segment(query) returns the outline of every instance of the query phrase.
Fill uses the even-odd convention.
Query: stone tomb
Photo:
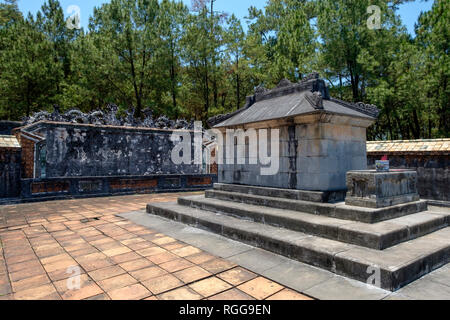
[[[226,120],[226,116],[215,120],[219,122],[213,127],[224,133],[228,130],[237,130],[262,129],[279,129],[279,169],[276,175],[260,175],[261,163],[251,164],[248,152],[250,141],[246,141],[244,146],[242,139],[235,142],[234,155],[227,154],[227,144],[230,137],[224,138],[219,148],[223,150],[223,164],[219,164],[219,183],[225,183],[324,192],[332,194],[331,199],[339,198],[343,200],[346,189],[346,172],[353,170],[367,170],[366,139],[366,130],[376,119],[378,111],[374,106],[353,104],[331,98],[324,80],[313,74],[302,82],[293,84],[286,80],[282,81],[277,88],[270,90],[259,88],[254,96],[248,98],[246,107]],[[236,155],[239,147],[245,147],[245,159],[237,159]]]
[[[280,128],[280,170],[276,175],[258,176],[263,164],[219,164],[219,182],[203,195],[183,197],[172,203],[152,203],[147,206],[148,213],[175,220],[222,235],[338,274],[393,291],[450,262],[450,214],[444,210],[428,211],[427,202],[417,199],[417,175],[410,171],[394,171],[383,173],[366,171],[365,148],[365,133],[368,126],[375,121],[378,111],[374,106],[346,103],[329,97],[324,81],[313,74],[296,85],[283,80],[274,90],[257,89],[254,96],[248,97],[246,107],[232,114],[216,117],[210,121],[217,129]],[[343,202],[348,183],[347,202]]]

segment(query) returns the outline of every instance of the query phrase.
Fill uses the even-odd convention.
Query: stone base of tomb
[[[271,197],[314,202],[321,203],[332,203],[344,201],[346,196],[347,190],[325,191],[312,191],[306,190],[286,189],[254,186],[235,184],[216,183],[214,186],[214,190],[226,191],[254,195]]]
[[[379,268],[381,277],[380,288],[394,291],[432,271],[450,262],[450,215],[443,212],[428,211],[427,202],[421,200],[378,208],[351,206],[344,202],[328,203],[323,198],[324,194],[304,191],[221,184],[215,184],[213,189],[206,191],[205,195],[182,197],[176,202],[168,203],[152,203],[147,206],[147,212],[199,228],[315,266],[366,283],[372,273],[368,273],[369,268]]]
[[[374,170],[366,170],[364,171],[351,171],[347,173],[347,185],[348,191],[346,201],[347,205],[371,208],[382,208],[400,204],[414,202],[420,199],[417,189],[417,172],[409,170],[392,170],[388,172],[378,172]]]

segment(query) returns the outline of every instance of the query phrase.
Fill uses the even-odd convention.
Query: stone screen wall
[[[171,140],[172,130],[87,125],[49,122],[40,122],[22,129],[22,136],[32,135],[41,138],[35,144],[34,160],[27,159],[24,168],[34,168],[34,177],[30,175],[32,170],[25,170],[27,178],[38,178],[116,176],[145,176],[159,174],[197,174],[202,172],[201,165],[188,164],[176,165],[171,161],[171,154],[174,144]]]

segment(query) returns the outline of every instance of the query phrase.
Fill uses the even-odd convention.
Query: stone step
[[[284,209],[279,209],[207,198],[202,195],[198,196],[182,197],[178,198],[178,204],[232,216],[256,222],[288,229],[343,242],[380,250],[390,247],[403,242],[417,238],[448,226],[450,215],[446,213],[432,213],[428,211],[393,219],[388,221],[371,224],[356,222]]]
[[[420,200],[415,202],[377,209],[349,206],[342,202],[334,204],[312,202],[279,198],[266,196],[253,195],[235,192],[212,190],[207,190],[204,195],[209,198],[268,207],[302,212],[331,217],[346,220],[368,223],[375,223],[392,219],[428,210],[427,209],[427,201]]]
[[[147,206],[148,213],[179,221],[189,225],[205,229],[229,238],[236,240],[306,263],[328,270],[332,272],[364,282],[375,279],[375,284],[384,289],[394,291],[430,272],[450,262],[450,228],[446,228],[407,242],[402,243],[382,251],[358,246],[294,231],[245,220],[208,211],[180,205],[173,203],[154,203]]]
[[[214,189],[220,191],[225,191],[264,196],[282,198],[286,199],[308,201],[313,202],[326,203],[331,202],[344,201],[346,195],[345,191],[326,192],[301,190],[285,189],[264,187],[248,186],[244,185],[228,184],[216,183],[214,185]]]

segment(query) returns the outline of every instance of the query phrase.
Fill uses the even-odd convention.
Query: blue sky
[[[429,11],[434,1],[415,0],[416,1],[402,5],[398,13],[401,15],[403,23],[406,25],[410,33],[414,35],[414,25],[421,11]],[[265,3],[263,0],[217,0],[216,4],[217,10],[233,13],[239,18],[243,19],[248,13],[247,9],[252,5],[258,8],[263,8]],[[94,7],[99,6],[103,3],[110,2],[107,0],[60,0],[62,6],[65,12],[70,5],[78,5],[81,9],[81,23],[87,30],[88,21],[93,11]],[[19,9],[26,14],[29,12],[35,14],[46,0],[19,0]],[[191,0],[183,0],[187,5],[191,5]],[[245,21],[243,21],[243,25],[245,25]],[[70,15],[66,12],[67,16]]]

